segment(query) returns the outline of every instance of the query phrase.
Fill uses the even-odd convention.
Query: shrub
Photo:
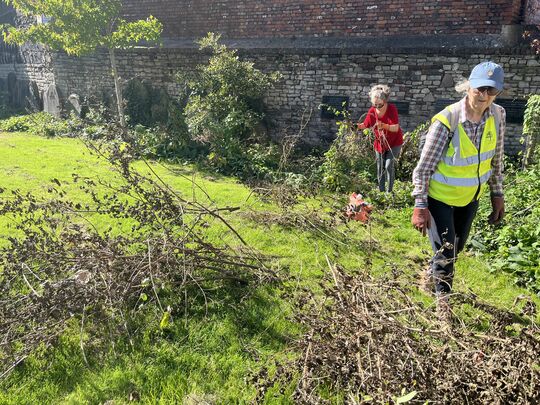
[[[44,112],[39,112],[27,115],[14,116],[4,120],[0,121],[0,130],[8,132],[27,132],[34,135],[45,136],[50,137],[71,135],[73,132],[73,127],[78,126],[80,122],[75,117],[71,117],[71,121],[59,119],[48,113]]]
[[[30,127],[29,122],[27,116],[14,116],[16,117],[11,117],[4,120],[0,121],[0,130],[8,132],[21,132],[28,131]]]
[[[373,187],[372,183],[375,177],[374,168],[374,157],[372,143],[372,130],[365,130],[361,134],[356,131],[350,117],[350,113],[346,111],[338,113],[344,118],[337,122],[338,130],[336,138],[329,149],[324,155],[324,161],[320,169],[320,173],[323,185],[328,189],[332,191],[347,191],[360,190]]]
[[[403,181],[410,181],[414,170],[420,157],[421,149],[421,142],[429,127],[430,123],[429,120],[419,125],[412,131],[404,134],[404,142],[398,159],[396,163],[396,178],[397,178]]]
[[[229,173],[244,172],[245,164],[257,156],[249,151],[249,145],[261,145],[267,143],[262,132],[256,133],[263,119],[262,97],[278,78],[278,74],[266,74],[255,68],[253,63],[240,60],[236,52],[219,43],[219,35],[210,34],[199,41],[200,50],[209,49],[211,53],[209,63],[198,67],[196,73],[186,82],[189,94],[185,110],[186,123],[192,138],[208,146],[209,152],[209,163],[221,171]],[[252,163],[257,166],[257,162]]]
[[[124,92],[124,96],[126,101],[126,113],[129,118],[130,124],[135,125],[140,124],[148,127],[152,127],[159,124],[166,125],[169,120],[169,114],[170,110],[169,105],[171,102],[170,98],[165,90],[157,88],[145,81],[141,81],[137,79],[133,79],[128,84]]]
[[[523,171],[513,170],[506,177],[508,186],[505,192],[505,206],[507,214],[503,222],[495,233],[491,227],[487,227],[481,221],[477,221],[476,229],[471,239],[471,244],[477,250],[491,256],[490,264],[493,269],[506,271],[515,275],[515,279],[518,284],[525,286],[540,294],[540,163]],[[487,200],[480,207],[479,214],[480,218],[487,218],[491,208]]]
[[[140,146],[144,155],[155,158],[163,158],[173,160],[181,158],[188,159],[195,159],[202,154],[206,154],[208,149],[205,145],[196,142],[190,137],[183,110],[185,102],[177,101],[170,101],[168,104],[168,110],[166,122],[150,127],[139,124],[135,126],[133,130],[138,143]]]

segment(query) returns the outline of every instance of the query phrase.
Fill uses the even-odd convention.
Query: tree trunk
[[[126,124],[124,112],[123,100],[122,87],[118,73],[115,52],[113,48],[109,48],[109,53],[112,72],[115,88],[116,101],[117,105],[119,120],[120,125],[123,131],[127,128]]]

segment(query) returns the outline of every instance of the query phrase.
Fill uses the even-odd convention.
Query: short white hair
[[[467,93],[470,88],[470,83],[468,79],[464,79],[455,85],[455,90],[459,93],[463,94]]]
[[[388,99],[390,94],[390,88],[386,85],[378,84],[374,86],[373,86],[369,92],[369,95],[371,100],[376,99],[380,99],[385,101],[385,103]]]

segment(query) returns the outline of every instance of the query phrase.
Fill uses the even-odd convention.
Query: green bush
[[[400,180],[410,182],[414,170],[419,160],[421,151],[420,146],[422,139],[426,134],[429,128],[430,122],[428,121],[419,125],[412,131],[404,134],[404,142],[398,159],[396,163],[396,178]]]
[[[193,140],[189,133],[183,110],[185,103],[178,101],[171,101],[168,105],[167,121],[159,125],[152,127],[148,127],[139,124],[134,127],[137,141],[145,155],[154,158],[163,158],[172,160],[179,159],[194,159],[208,152],[208,148],[204,145]]]
[[[14,116],[0,121],[0,130],[8,132],[24,132],[29,130],[30,126],[30,122],[27,116]]]
[[[343,119],[337,122],[338,128],[336,138],[329,149],[324,155],[324,161],[320,168],[320,174],[323,186],[329,190],[342,192],[345,191],[360,191],[372,188],[376,177],[375,172],[375,157],[372,144],[372,134],[371,130],[367,129],[360,133],[355,130],[353,122],[350,119],[350,113],[344,110],[341,114]]]
[[[44,112],[39,112],[27,115],[15,116],[0,121],[0,130],[8,132],[26,132],[35,135],[51,137],[58,136],[68,136],[73,134],[74,127],[78,126],[81,123],[74,117],[70,120],[59,119],[48,113]]]
[[[163,125],[168,123],[170,110],[169,106],[171,102],[170,98],[165,90],[153,86],[149,83],[145,81],[141,81],[137,79],[133,79],[128,83],[124,92],[124,96],[126,101],[126,111],[130,124],[134,126],[140,124],[148,127],[152,127],[160,124]]]
[[[250,146],[258,151],[261,145],[268,144],[263,131],[259,131],[263,116],[262,99],[265,93],[278,79],[278,74],[266,74],[255,68],[252,62],[240,60],[236,52],[219,43],[219,35],[210,34],[198,42],[201,50],[210,49],[211,55],[208,64],[199,66],[193,77],[182,83],[187,89],[189,96],[185,109],[186,124],[193,139],[207,146],[209,151],[208,162],[220,171],[228,173],[243,173],[253,171],[258,172],[260,168],[260,153],[250,150]],[[246,166],[246,161],[251,163]]]
[[[479,210],[480,219],[471,238],[471,244],[477,250],[491,256],[490,263],[492,268],[509,272],[515,275],[515,279],[518,284],[526,286],[535,292],[540,293],[540,164],[537,164],[522,171],[515,169],[506,174],[505,207],[507,213],[503,222],[495,231],[490,227],[486,227],[485,220],[491,209],[488,199],[484,201]]]

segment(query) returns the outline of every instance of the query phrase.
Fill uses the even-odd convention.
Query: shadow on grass
[[[230,283],[222,288],[203,292],[193,287],[187,294],[188,300],[186,307],[185,296],[161,296],[162,304],[171,306],[173,321],[168,329],[160,329],[160,313],[150,311],[130,324],[131,338],[125,333],[111,340],[87,341],[81,344],[79,331],[80,323],[75,321],[53,348],[34,353],[2,384],[5,393],[0,402],[9,398],[13,404],[30,400],[36,403],[56,402],[68,396],[91,403],[100,403],[112,399],[128,400],[132,396],[157,399],[155,389],[169,383],[173,375],[177,382],[166,390],[176,390],[184,395],[189,395],[194,384],[209,392],[246,391],[246,378],[259,364],[284,349],[296,331],[296,326],[285,318],[289,309],[279,298],[278,286],[253,286]],[[173,395],[170,391],[162,395]],[[86,323],[95,321],[87,318]]]

